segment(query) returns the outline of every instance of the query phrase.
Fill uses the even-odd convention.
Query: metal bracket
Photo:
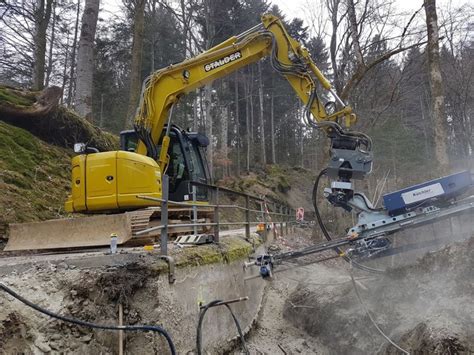
[[[175,272],[175,265],[174,258],[170,256],[164,255],[159,255],[158,257],[163,260],[168,264],[168,279],[170,284],[172,284],[176,281]]]

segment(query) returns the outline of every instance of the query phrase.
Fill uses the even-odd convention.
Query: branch
[[[363,78],[366,73],[377,65],[386,60],[397,54],[402,52],[422,45],[427,43],[427,41],[423,41],[406,47],[401,47],[390,51],[380,56],[364,66],[359,66],[356,71],[352,76],[344,87],[340,95],[343,100],[346,99],[350,91],[358,85]]]
[[[198,48],[198,50],[202,50],[202,47],[197,44],[199,44],[199,40],[197,39],[195,35],[192,31],[189,25],[189,23],[188,24],[184,23],[176,11],[165,2],[164,1],[160,1],[159,4],[161,5],[173,14],[175,17],[183,26],[188,27],[188,32],[191,37],[192,41],[193,39]],[[191,16],[189,16],[188,19],[189,22],[190,20]]]
[[[417,14],[423,9],[424,5],[424,2],[421,7],[416,11],[414,12],[406,25],[403,31],[401,36],[401,40],[403,40],[403,38],[405,35],[410,25],[414,19]]]

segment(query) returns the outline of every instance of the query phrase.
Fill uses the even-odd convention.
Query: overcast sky
[[[272,3],[277,4],[288,18],[298,17],[305,19],[307,13],[308,7],[320,1],[316,0],[270,0]],[[415,11],[421,7],[423,0],[395,0],[395,4],[399,10]],[[471,0],[437,0],[438,7],[443,7],[450,3],[455,7],[461,6],[463,4],[468,4],[474,2]],[[113,11],[117,11],[120,7],[121,1],[111,0],[102,0],[101,3],[103,9]],[[169,1],[173,3],[173,0]]]
[[[299,17],[303,19],[306,17],[308,7],[313,3],[319,2],[315,0],[271,0],[271,2],[278,5],[282,9],[286,16],[291,17]],[[402,11],[404,10],[409,11],[415,11],[420,8],[423,2],[422,0],[396,0],[395,3],[398,9]],[[450,3],[455,7],[471,2],[472,5],[472,0],[437,0],[438,7],[442,7]]]
[[[324,3],[324,0],[269,0],[274,4],[278,5],[288,20],[297,17],[303,19],[306,26],[310,26],[311,23],[310,18],[312,13],[314,17],[318,4]],[[398,13],[404,12],[409,16],[417,10],[421,8],[424,0],[394,0],[395,11]],[[113,0],[101,0],[101,17],[105,18],[114,17],[120,11],[121,1]],[[453,8],[457,8],[462,6],[466,7],[466,11],[473,11],[473,0],[437,0],[437,8],[445,9],[449,6]],[[418,18],[419,21],[424,21],[424,11],[420,11]],[[171,3],[175,2],[179,4],[178,0],[167,0]],[[383,4],[384,0],[377,0]],[[439,12],[439,17],[442,17]]]

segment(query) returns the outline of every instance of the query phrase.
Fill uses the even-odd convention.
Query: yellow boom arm
[[[169,137],[165,136],[162,143],[161,152],[152,151],[160,138],[171,108],[179,99],[183,95],[216,79],[227,75],[266,56],[270,56],[272,66],[286,78],[313,117],[313,122],[319,123],[335,121],[343,118],[345,126],[350,126],[356,119],[350,107],[344,104],[336,95],[329,82],[320,71],[312,60],[306,48],[288,34],[280,20],[273,15],[265,14],[262,18],[262,23],[237,36],[233,36],[220,44],[192,58],[157,71],[145,80],[139,107],[137,111],[134,124],[139,138],[139,142],[136,152],[140,154],[151,156],[158,160],[162,173],[166,166]],[[324,106],[317,97],[316,90],[316,82],[319,82],[324,89],[332,93],[342,108],[339,112],[327,114]]]

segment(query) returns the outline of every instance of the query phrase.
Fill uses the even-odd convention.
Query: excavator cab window
[[[166,172],[169,177],[169,199],[177,201],[192,200],[192,188],[191,181],[196,181],[204,183],[208,183],[209,175],[205,158],[204,148],[208,143],[207,137],[201,134],[184,131],[173,125],[170,130],[170,144],[168,149],[169,163]],[[206,188],[197,187],[197,200],[207,200],[208,195]],[[161,135],[157,148],[161,151],[161,144],[164,134]]]
[[[169,159],[169,163],[166,172],[169,177],[169,190],[170,194],[174,194],[178,189],[180,185],[183,181],[189,180],[189,169],[186,168],[186,161],[183,149],[183,145],[176,132],[172,131],[170,133],[170,145],[168,151]],[[161,148],[159,145],[159,149]]]
[[[127,131],[122,131],[120,134],[120,149],[125,151],[134,152],[137,146],[138,140],[138,138],[134,130],[125,130]]]
[[[170,138],[170,144],[168,149],[169,163],[165,173],[169,176],[169,199],[177,201],[192,200],[192,187],[188,182],[195,181],[203,183],[208,183],[210,179],[210,175],[207,164],[205,148],[209,143],[207,137],[198,133],[182,131],[177,127],[173,125],[170,130],[169,134]],[[134,152],[136,148],[138,140],[137,136],[134,130],[121,131],[120,138],[121,150]],[[206,200],[208,195],[205,187],[197,187],[197,200]],[[161,151],[161,144],[166,128],[166,126],[157,146],[157,150]]]

